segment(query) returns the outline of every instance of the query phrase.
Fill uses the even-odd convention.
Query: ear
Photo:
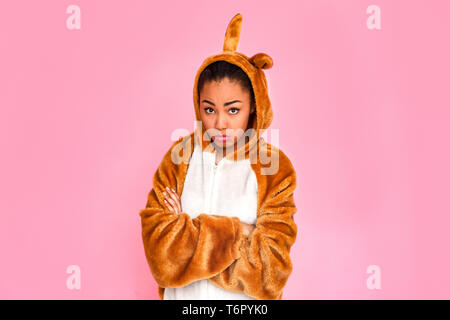
[[[254,55],[248,60],[255,66],[255,67],[263,69],[268,69],[272,67],[273,66],[273,62],[272,58],[268,55],[264,53],[258,53]]]
[[[223,51],[236,51],[237,49],[240,37],[241,28],[242,24],[242,16],[239,12],[230,21],[226,31],[223,49]]]

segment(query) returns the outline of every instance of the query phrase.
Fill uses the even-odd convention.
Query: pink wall
[[[182,127],[191,133],[194,119],[192,92],[194,76],[204,58],[221,50],[226,26],[238,11],[244,15],[239,51],[249,55],[263,51],[274,59],[274,67],[266,71],[274,112],[273,128],[280,129],[280,146],[291,159],[297,171],[299,184],[296,194],[298,237],[292,251],[294,270],[285,289],[284,299],[371,299],[450,298],[449,211],[449,128],[449,4],[445,1],[207,1],[57,1],[8,1],[0,6],[0,200],[0,299],[157,299],[156,285],[147,266],[141,240],[139,210],[144,207],[154,171],[171,143],[171,133]],[[67,29],[67,6],[74,4],[81,8],[81,30]],[[368,6],[377,5],[381,11],[381,30],[369,30],[366,24]],[[381,288],[372,290],[366,285],[368,266],[379,266]],[[80,266],[81,289],[68,289],[69,265]]]

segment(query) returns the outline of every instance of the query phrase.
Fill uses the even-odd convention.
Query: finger
[[[171,190],[166,187],[167,192],[165,191],[163,191],[164,198],[165,196],[167,200],[168,200],[172,199],[173,201],[174,202],[170,202],[173,208],[173,209],[177,209],[178,205],[177,206],[177,201],[176,197],[173,196]]]
[[[181,203],[178,197],[176,196],[175,196],[177,200],[176,201],[176,202],[178,213],[181,213],[182,211],[181,207]]]
[[[177,198],[179,198],[177,192],[173,189],[169,188],[168,190],[170,193],[171,194]]]
[[[247,236],[247,231],[246,224],[243,222],[241,222],[241,226],[242,232],[243,235]]]
[[[171,199],[171,198],[168,192],[163,192],[164,196],[168,199],[164,201],[166,201],[168,200],[172,203],[171,208],[173,209],[173,213],[177,214],[181,213],[181,210],[179,210],[179,205],[178,201]]]
[[[174,195],[177,199],[181,206],[181,201],[180,197],[176,192],[176,191],[172,189]],[[181,211],[181,207],[180,205],[180,209]]]
[[[177,213],[177,206],[174,200],[170,198],[167,198],[168,203],[169,202],[175,213]]]
[[[178,209],[179,212],[181,212],[181,204],[177,194],[170,189],[168,188],[167,187],[168,193],[170,197],[174,202],[176,209]]]
[[[169,210],[172,212],[174,211],[174,210],[170,204],[169,204],[167,200],[164,200],[164,202]]]

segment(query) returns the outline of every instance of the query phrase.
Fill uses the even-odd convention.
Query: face
[[[202,123],[216,146],[224,148],[234,146],[243,135],[248,125],[248,121],[251,113],[255,112],[255,107],[250,105],[250,93],[236,81],[231,81],[227,77],[218,82],[212,81],[205,83],[200,93],[200,112]],[[220,135],[226,135],[225,139],[221,139]]]

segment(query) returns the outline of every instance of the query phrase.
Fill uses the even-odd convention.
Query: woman
[[[160,164],[153,178],[153,187],[148,196],[146,208],[140,211],[145,254],[152,273],[159,286],[160,299],[281,299],[283,289],[292,270],[292,265],[289,255],[290,249],[296,239],[297,229],[293,216],[296,211],[293,195],[296,185],[296,173],[288,157],[279,149],[265,142],[261,135],[269,126],[272,120],[272,111],[263,69],[269,69],[273,63],[271,58],[263,53],[256,54],[250,58],[236,51],[242,22],[242,14],[236,14],[228,25],[222,53],[211,56],[204,61],[197,73],[194,85],[194,102],[197,125],[195,132],[173,143]]]

